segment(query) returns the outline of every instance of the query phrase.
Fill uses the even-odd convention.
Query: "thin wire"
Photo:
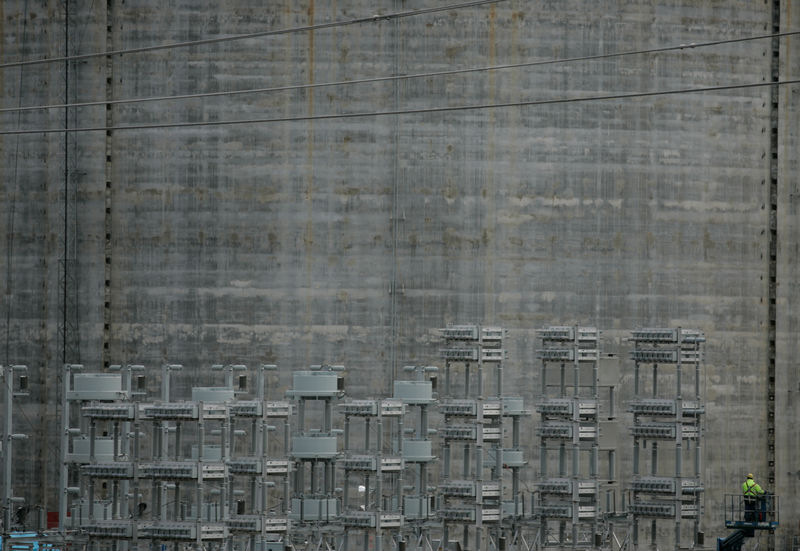
[[[375,15],[340,21],[258,32],[208,39],[204,39],[150,46],[90,53],[59,57],[17,61],[0,64],[0,69],[20,66],[41,64],[74,60],[81,60],[99,57],[138,53],[195,46],[255,38],[288,34],[298,32],[305,32],[323,29],[396,19],[479,6],[487,4],[494,4],[508,0],[477,0],[473,1],[431,8],[426,8],[383,15]]]
[[[800,84],[800,78],[775,82],[765,82],[682,89],[607,95],[523,101],[492,104],[483,104],[387,111],[346,113],[275,118],[245,119],[193,122],[184,122],[119,126],[86,127],[65,129],[52,129],[48,128],[27,130],[0,131],[0,136],[4,135],[61,133],[140,130],[255,124],[261,124],[357,118],[463,111],[535,106],[637,98],[741,89]]]
[[[290,85],[283,86],[167,96],[159,96],[113,100],[3,108],[0,113],[50,109],[99,106],[203,98],[299,90],[360,84],[435,77],[489,71],[596,60],[627,56],[660,53],[671,51],[697,48],[795,35],[800,34],[800,30],[732,39],[660,47],[650,49],[626,51],[614,53],[526,62],[422,73],[376,77],[352,80]]]
[[[14,243],[14,230],[17,192],[19,191],[18,181],[19,137],[15,141],[14,158],[13,187],[10,193],[10,205],[8,213],[7,253],[6,268],[7,266],[5,297],[6,312],[5,343],[5,363],[9,364],[10,348],[11,312],[14,301],[14,296],[12,292],[12,278],[14,257],[13,253]],[[23,28],[20,49],[23,52],[27,42],[28,0],[25,0],[23,14]],[[18,82],[18,104],[21,104],[24,68],[20,67]],[[21,113],[17,115],[16,128],[19,129],[21,124]]]

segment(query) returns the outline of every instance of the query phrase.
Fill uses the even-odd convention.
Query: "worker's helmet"
[[[754,478],[752,473],[748,473],[747,476],[748,479],[752,479]]]

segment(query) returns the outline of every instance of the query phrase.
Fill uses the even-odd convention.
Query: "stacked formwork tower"
[[[397,496],[398,502],[402,504],[403,526],[402,534],[410,540],[408,549],[431,549],[430,533],[431,521],[435,514],[434,494],[428,487],[428,465],[437,458],[432,454],[432,443],[430,439],[429,422],[430,408],[436,401],[433,390],[438,371],[437,366],[405,366],[404,371],[415,374],[415,379],[409,380],[393,381],[393,398],[402,402],[407,408],[406,418],[413,421],[400,424],[400,453],[405,465],[399,485],[401,493]],[[402,539],[399,548],[406,546],[406,541]]]
[[[88,534],[118,538],[131,538],[133,534],[133,523],[126,520],[131,514],[129,489],[135,473],[135,457],[130,461],[124,461],[131,423],[136,420],[136,407],[130,401],[130,378],[123,384],[123,373],[81,373],[83,365],[67,363],[64,367],[62,394],[60,465],[59,526],[61,532],[85,526]],[[111,500],[103,495],[111,483]],[[96,520],[105,522],[103,526],[93,529]],[[102,491],[99,500],[95,495],[96,486]],[[134,492],[133,501],[138,497],[138,492]]]
[[[573,326],[551,326],[537,331],[543,347],[536,353],[541,362],[541,397],[536,405],[541,417],[541,424],[537,431],[540,438],[540,470],[538,484],[538,499],[534,513],[540,522],[540,541],[543,546],[586,547],[593,546],[600,516],[598,470],[599,426],[598,371],[599,359],[598,336],[597,328]],[[557,456],[557,464],[555,468],[550,463]],[[555,372],[558,377],[547,378]]]
[[[178,365],[167,365],[162,370],[161,387],[162,393],[160,401],[139,404],[135,411],[132,448],[135,456],[133,494],[145,498],[149,487],[149,501],[145,502],[135,497],[135,515],[137,519],[134,535],[135,540],[146,539],[154,546],[193,542],[197,545],[220,547],[229,535],[227,523],[231,513],[231,482],[227,462],[230,457],[232,432],[231,427],[231,406],[235,398],[234,389],[225,387],[193,388],[191,401],[172,401],[170,390],[172,373],[182,367]],[[151,435],[149,446],[143,441],[149,431]]]
[[[442,523],[442,540],[447,545],[456,535],[457,527],[461,526],[461,544],[463,548],[482,550],[490,546],[497,547],[501,538],[503,502],[503,414],[502,385],[503,363],[505,352],[502,347],[504,330],[497,327],[483,327],[476,325],[454,325],[441,330],[445,345],[440,350],[440,356],[444,361],[444,389],[439,408],[444,417],[444,423],[439,432],[442,446],[442,468],[440,474],[438,516]],[[484,387],[484,369],[488,364],[495,367],[495,393],[488,397]],[[452,377],[457,366],[463,367],[463,385],[458,393]],[[474,532],[474,545],[470,540]],[[475,373],[470,372],[475,365]]]
[[[278,369],[273,365],[260,365],[257,372],[256,395],[254,400],[235,400],[229,406],[231,417],[231,448],[227,464],[230,480],[231,514],[227,524],[233,540],[241,540],[240,548],[262,550],[282,547],[271,543],[284,538],[288,529],[287,513],[289,504],[290,462],[286,458],[289,440],[289,419],[291,408],[288,402],[267,400],[265,393],[266,373]],[[270,488],[282,488],[282,498],[274,505],[270,500]],[[283,426],[283,438],[270,438],[270,434],[279,432],[273,422],[280,422]],[[226,372],[226,384],[232,386],[231,375]],[[240,375],[239,389],[244,388]],[[243,429],[235,428],[242,425]]]
[[[162,402],[139,405],[139,421],[153,425],[152,459],[138,464],[138,478],[152,484],[151,500],[154,505],[149,524],[140,522],[137,528],[140,537],[167,543],[195,542],[207,547],[226,543],[228,549],[238,546],[258,549],[283,538],[288,526],[285,511],[277,512],[269,505],[268,492],[276,477],[284,482],[284,493],[288,488],[288,460],[272,459],[269,453],[269,436],[271,419],[283,419],[284,429],[288,431],[289,404],[285,402],[266,402],[265,397],[265,376],[274,366],[261,365],[257,370],[256,397],[246,399],[247,369],[244,365],[214,365],[211,369],[225,371],[224,387],[192,387],[191,401],[172,401],[170,397],[170,373],[181,366],[165,366],[162,372]]]
[[[336,548],[336,541],[341,535],[339,502],[336,496],[335,474],[337,461],[340,457],[338,431],[334,431],[332,424],[333,404],[344,396],[343,366],[314,365],[307,371],[298,371],[293,374],[293,387],[287,393],[296,403],[295,431],[292,435],[289,456],[293,463],[293,486],[289,517],[292,522],[292,544],[297,548],[318,548],[324,544]],[[313,429],[306,420],[314,414],[322,423]],[[321,403],[321,411],[311,409],[315,401]]]
[[[2,513],[2,530],[0,530],[0,536],[5,536],[15,529],[24,529],[22,521],[28,507],[23,497],[14,496],[13,487],[12,465],[14,464],[14,442],[28,438],[25,434],[14,432],[13,415],[13,404],[14,398],[28,395],[27,388],[27,366],[22,365],[0,366],[0,382],[3,388],[3,401],[4,421],[2,435],[3,439],[0,445],[0,453],[3,459],[3,469],[2,486],[3,490]],[[18,383],[15,385],[15,372]]]
[[[383,539],[387,531],[399,536],[402,520],[400,501],[396,496],[401,496],[404,464],[400,452],[405,405],[400,400],[353,400],[339,406],[339,412],[345,415],[344,434],[345,457],[341,461],[344,475],[342,525],[345,529],[343,540],[343,549],[357,548],[367,550],[381,551],[384,547]],[[363,438],[360,447],[352,437],[354,422],[363,423]],[[363,529],[363,543],[358,542],[350,533],[351,529]],[[359,499],[353,499],[351,481],[357,481]]]
[[[287,519],[270,511],[266,493],[275,475],[287,479],[288,461],[268,459],[268,418],[288,418],[289,403],[264,401],[264,372],[273,366],[260,366],[258,373],[258,392],[255,400],[239,400],[236,394],[242,394],[247,376],[239,375],[239,391],[233,388],[232,372],[245,366],[219,366],[226,370],[226,386],[193,388],[191,401],[170,401],[170,377],[181,366],[167,365],[162,370],[160,402],[132,402],[141,392],[131,390],[131,372],[142,366],[127,366],[121,374],[75,374],[70,382],[69,376],[76,366],[68,366],[65,381],[65,429],[64,480],[75,480],[71,486],[62,483],[65,503],[61,507],[70,510],[72,520],[67,527],[78,530],[93,544],[118,549],[140,546],[140,540],[149,540],[149,545],[188,544],[212,548],[224,545],[255,549],[283,549],[267,542],[280,540],[287,529]],[[249,444],[235,442],[248,436],[248,430],[235,428],[250,425]],[[80,498],[70,507],[67,500],[72,493]],[[143,375],[138,375],[136,388],[144,388]],[[80,404],[80,421],[75,418],[75,404]]]
[[[628,408],[633,414],[633,468],[632,495],[629,509],[632,519],[632,542],[637,546],[640,521],[650,519],[651,545],[655,545],[658,520],[674,522],[675,549],[680,549],[683,536],[682,523],[692,523],[692,544],[698,543],[702,506],[701,499],[704,489],[701,477],[702,420],[705,409],[701,399],[701,369],[703,362],[702,346],[706,339],[701,331],[679,328],[646,328],[632,332],[631,340],[635,345],[630,354],[634,364],[634,398]],[[674,379],[676,385],[671,389],[658,382],[662,379]],[[649,467],[641,455],[648,443],[650,447]],[[687,456],[694,463],[690,469],[684,469],[683,464]],[[651,372],[646,374],[648,365]]]
[[[112,365],[106,373],[77,373],[83,369],[81,365],[67,364],[63,379],[62,438],[61,450],[62,466],[61,496],[59,509],[60,527],[62,531],[67,527],[84,534],[94,544],[111,542],[115,549],[127,549],[131,543],[135,546],[139,534],[138,525],[146,503],[142,498],[139,481],[139,468],[141,426],[139,422],[141,414],[136,400],[146,396],[144,365]],[[164,366],[167,373],[172,366]]]
[[[182,368],[178,365],[166,365],[162,369],[160,402],[131,402],[133,391],[114,402],[98,402],[99,396],[81,406],[81,416],[89,422],[89,450],[93,449],[107,437],[96,436],[102,426],[113,425],[113,436],[104,455],[90,454],[89,463],[81,466],[78,494],[83,495],[80,517],[76,520],[74,507],[72,528],[79,528],[95,546],[105,541],[107,547],[138,548],[142,540],[147,540],[151,546],[186,543],[207,547],[220,547],[228,536],[230,483],[226,462],[230,448],[225,444],[230,435],[230,410],[227,402],[233,401],[233,389],[221,389],[213,395],[193,392],[193,401],[170,401],[170,382],[172,373]],[[95,386],[108,374],[86,374],[89,379],[80,386]],[[96,500],[95,487],[107,488],[109,481],[113,484],[113,491]],[[77,375],[72,395],[81,400],[87,390],[79,391]],[[199,443],[187,455],[186,438]],[[130,389],[130,365],[122,387]],[[143,381],[138,377],[139,387]]]
[[[509,549],[517,549],[519,544],[523,539],[522,529],[525,522],[526,514],[525,503],[520,485],[520,469],[527,465],[524,451],[521,446],[521,421],[523,417],[529,416],[530,412],[525,409],[523,397],[514,396],[502,396],[503,417],[510,419],[512,424],[510,438],[510,448],[502,447],[502,456],[498,458],[490,456],[490,463],[495,462],[511,472],[511,478],[510,495],[507,487],[503,484],[502,521],[503,529],[499,537],[497,548],[504,549],[504,545]]]

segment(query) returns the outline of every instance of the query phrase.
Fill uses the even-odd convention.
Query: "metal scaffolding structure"
[[[415,374],[415,379],[394,381],[393,389],[394,399],[399,400],[406,406],[409,418],[415,418],[416,422],[410,427],[403,427],[401,434],[401,455],[405,464],[404,481],[412,482],[406,486],[401,484],[401,493],[398,497],[402,505],[404,523],[401,538],[398,542],[398,548],[421,549],[426,550],[432,548],[431,531],[435,526],[435,495],[428,485],[428,467],[436,458],[432,453],[431,429],[429,429],[429,420],[430,408],[436,401],[433,390],[438,368],[434,366],[405,366],[403,371]]]
[[[537,432],[540,439],[540,477],[537,485],[539,493],[535,514],[540,522],[540,540],[543,547],[594,547],[601,517],[599,494],[599,402],[598,373],[600,355],[597,329],[592,327],[552,326],[537,331],[543,347],[536,352],[541,361],[541,397],[536,406],[542,420]],[[552,366],[557,366],[557,383],[547,378]],[[557,457],[556,469],[551,464],[552,455]]]
[[[401,501],[404,464],[400,451],[405,406],[402,401],[385,399],[381,400],[353,400],[339,406],[340,413],[344,415],[344,440],[345,456],[341,461],[344,474],[342,525],[345,529],[342,545],[345,550],[358,545],[351,538],[351,529],[363,529],[362,548],[382,551],[384,533],[398,541],[402,524]],[[351,436],[353,429],[352,423],[357,419],[363,422],[363,442],[360,447]],[[351,481],[354,477],[359,483],[357,487],[357,499],[353,500]],[[375,438],[371,437],[374,430]]]
[[[521,397],[503,395],[503,365],[506,353],[503,346],[505,332],[502,328],[473,325],[453,325],[441,330],[445,346],[439,351],[444,363],[444,386],[439,409],[445,420],[439,432],[442,449],[442,464],[438,489],[438,516],[442,523],[442,540],[449,546],[459,545],[463,548],[479,550],[505,548],[509,539],[514,540],[524,510],[519,481],[519,471],[526,463],[520,444],[520,418],[526,414]],[[504,447],[507,418],[512,422],[511,447]],[[485,385],[486,371],[493,368],[494,385]],[[457,384],[455,380],[457,368],[462,372],[463,384]],[[511,473],[510,492],[504,479],[507,471]]]
[[[701,497],[704,491],[701,468],[702,420],[705,410],[701,397],[701,370],[705,337],[700,331],[681,328],[646,328],[633,331],[630,340],[635,344],[629,355],[634,363],[634,399],[627,408],[633,415],[633,479],[631,483],[632,496],[629,510],[632,520],[632,535],[634,548],[638,545],[639,529],[643,520],[650,520],[650,545],[655,546],[658,520],[674,523],[675,550],[680,549],[686,532],[682,525],[691,524],[691,544],[696,546],[703,537],[699,530],[702,511]],[[676,385],[671,390],[659,382],[663,379],[674,379]],[[685,455],[694,463],[687,473],[683,466]],[[649,466],[642,453],[649,442],[650,448]],[[646,370],[650,366],[651,377],[648,385]]]
[[[238,399],[239,390],[233,387],[232,372],[244,366],[218,366],[226,371],[226,386],[193,388],[191,401],[170,400],[170,377],[181,366],[169,365],[162,367],[161,401],[139,401],[144,391],[133,390],[133,376],[142,366],[127,366],[118,373],[80,373],[82,365],[66,365],[64,376],[64,415],[62,421],[60,531],[71,531],[90,545],[116,549],[138,548],[144,539],[149,545],[190,544],[207,548],[231,548],[238,543],[269,550],[270,540],[281,541],[289,524],[285,516],[276,515],[270,507],[267,494],[275,476],[285,479],[289,471],[288,460],[269,458],[268,419],[287,419],[291,408],[287,402],[267,402],[264,398],[264,372],[273,366],[259,367],[256,399]],[[143,375],[137,375],[135,389],[144,388]],[[239,386],[244,386],[246,378],[239,377]]]
[[[593,327],[555,326],[539,329],[540,394],[537,399],[539,454],[535,491],[522,492],[523,471],[530,468],[522,442],[523,421],[529,414],[521,397],[503,394],[504,329],[474,325],[454,325],[441,329],[440,366],[422,365],[405,366],[409,379],[393,381],[393,397],[345,400],[343,366],[317,365],[293,373],[287,401],[268,401],[267,374],[277,366],[212,365],[210,370],[225,376],[220,386],[191,387],[191,397],[173,397],[172,378],[183,371],[180,365],[163,365],[159,373],[139,365],[113,366],[100,373],[85,373],[81,365],[65,364],[63,374],[60,465],[59,538],[92,551],[129,551],[158,547],[235,551],[337,550],[414,551],[527,551],[559,548],[620,550],[638,546],[642,521],[650,520],[651,546],[655,543],[656,521],[672,520],[677,550],[691,522],[694,546],[699,545],[703,487],[700,463],[703,407],[700,386],[703,334],[685,329],[643,329],[632,332],[633,397],[622,425],[616,414],[615,395],[622,380],[617,357],[600,354],[599,332]],[[3,536],[17,528],[10,516],[21,499],[12,494],[10,459],[14,440],[11,400],[25,391],[24,365],[0,369],[4,387],[5,421],[3,447]],[[632,477],[616,480],[616,447],[632,417]],[[676,382],[674,392],[659,382],[664,376]],[[682,467],[686,455],[694,460],[689,473]],[[623,481],[628,494],[617,496]]]
[[[343,366],[313,365],[309,371],[296,371],[293,375],[293,388],[286,393],[295,403],[296,414],[289,455],[293,465],[293,483],[289,519],[293,522],[289,542],[297,549],[335,548],[342,534],[340,503],[336,489],[336,465],[341,456],[339,445],[339,431],[333,428],[333,404],[344,396]],[[321,425],[314,427],[310,425],[321,416]]]
[[[2,384],[3,406],[3,438],[0,447],[0,455],[2,455],[3,472],[2,481],[3,494],[2,507],[2,528],[0,534],[8,533],[13,529],[24,529],[24,517],[29,513],[29,508],[24,497],[14,496],[12,468],[14,460],[14,442],[27,439],[27,434],[15,432],[13,420],[14,398],[29,396],[28,390],[27,365],[16,365],[4,366],[0,365],[0,384]]]

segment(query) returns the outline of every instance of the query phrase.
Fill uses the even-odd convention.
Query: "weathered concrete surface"
[[[799,408],[800,379],[797,372],[799,318],[797,308],[800,290],[798,286],[798,249],[800,245],[800,229],[797,208],[800,167],[797,153],[800,149],[800,104],[800,90],[796,87],[781,89],[779,97],[780,117],[778,124],[778,173],[777,222],[778,242],[777,252],[776,347],[776,391],[775,395],[776,439],[776,492],[784,496],[785,525],[792,531],[798,530],[795,510],[799,510],[800,472],[798,468],[798,451],[800,445]],[[797,78],[800,73],[800,60],[797,37],[787,37],[781,44],[781,79]],[[782,26],[793,28],[800,26],[800,4],[791,1],[782,3]]]
[[[436,327],[467,321],[501,324],[510,330],[508,387],[535,399],[535,328],[554,323],[587,323],[603,329],[606,350],[624,354],[623,340],[632,328],[651,325],[696,327],[707,332],[706,534],[721,535],[721,496],[736,491],[744,473],[766,471],[768,211],[769,88],[752,89],[524,107],[248,125],[112,132],[107,151],[103,132],[73,135],[68,162],[78,209],[69,211],[67,226],[73,237],[74,310],[78,351],[68,358],[98,369],[105,363],[182,363],[201,382],[210,363],[277,363],[282,369],[277,390],[288,387],[290,370],[321,362],[347,364],[349,393],[361,397],[384,391],[396,366],[436,360]],[[106,77],[114,99],[335,81],[601,54],[768,33],[771,6],[742,0],[724,3],[673,0],[668,2],[511,2],[397,20],[115,57],[110,74],[102,57],[71,67],[71,101],[106,100]],[[750,83],[769,80],[768,44],[755,42],[500,71],[250,95],[113,106],[114,124],[207,121],[407,110]],[[3,362],[25,362],[35,371],[42,404],[28,415],[32,429],[46,435],[55,415],[55,375],[61,362],[59,261],[64,255],[62,136],[2,136],[2,222]],[[370,2],[197,3],[168,6],[143,0],[109,3],[110,10],[71,7],[71,53],[101,51],[345,20],[376,13]],[[797,87],[782,89],[779,212],[777,402],[789,417],[779,419],[777,483],[796,484],[794,410],[796,337],[794,268],[798,98]],[[64,25],[60,3],[8,1],[2,4],[2,57],[9,60],[63,55]],[[3,105],[30,105],[63,102],[63,63],[0,71]],[[2,113],[2,129],[62,127],[62,112]],[[71,127],[103,126],[103,106],[75,109]],[[26,483],[33,493],[49,462],[24,467]],[[380,7],[380,13],[430,6],[411,0]],[[783,1],[787,29],[798,27],[797,10]],[[785,79],[798,76],[797,56],[785,58]],[[798,525],[794,505],[783,511],[787,527]],[[532,423],[527,436],[533,466],[537,454]],[[43,439],[26,444],[41,457]]]

